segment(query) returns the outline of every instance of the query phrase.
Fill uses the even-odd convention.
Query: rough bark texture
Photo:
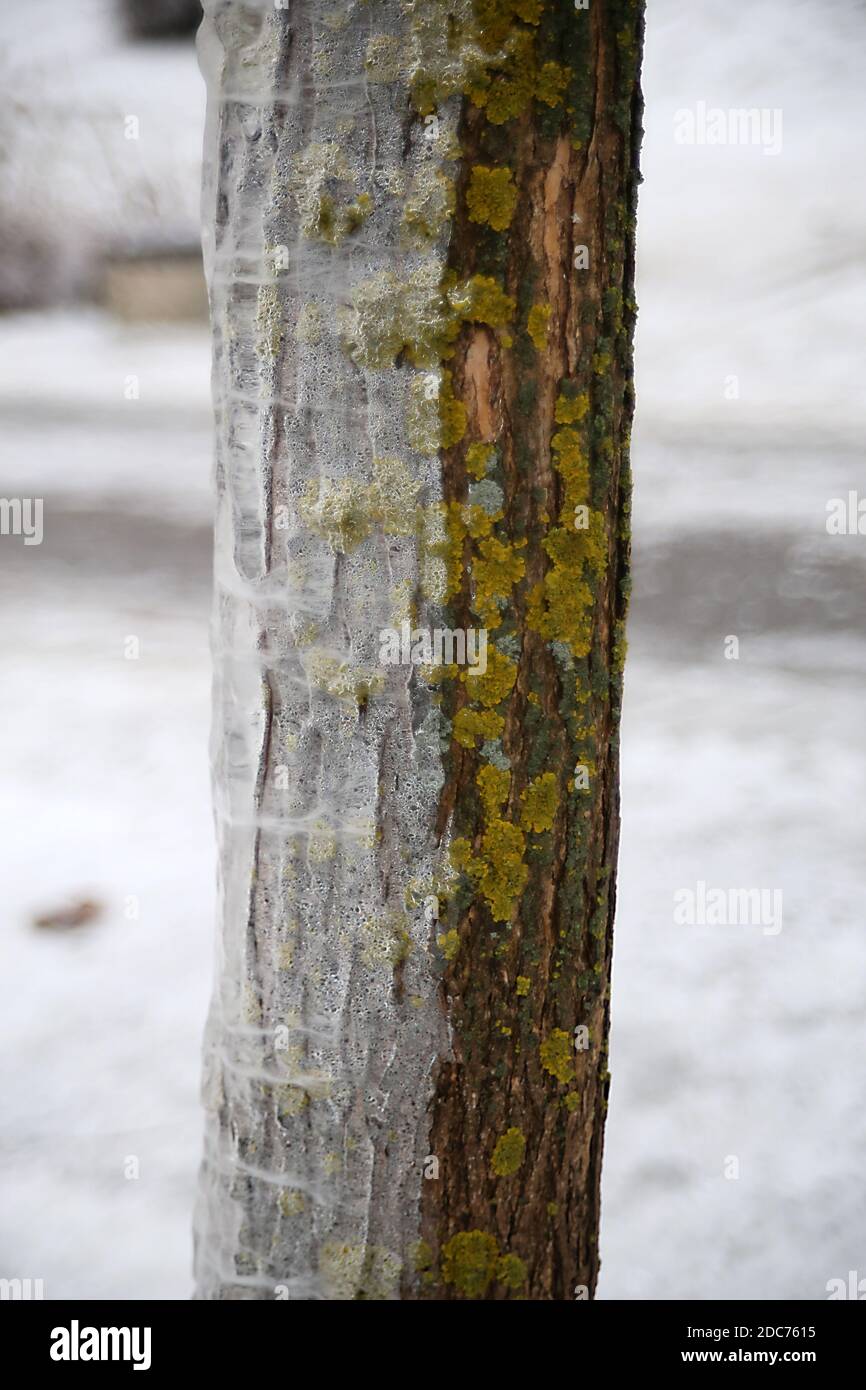
[[[580,72],[586,89],[571,119],[530,110],[506,126],[493,126],[471,105],[460,123],[464,180],[472,166],[510,164],[519,196],[507,237],[480,236],[459,197],[449,261],[459,272],[496,274],[517,301],[515,344],[506,350],[483,327],[464,328],[453,368],[476,437],[499,442],[506,504],[497,535],[523,547],[526,571],[503,627],[520,642],[516,682],[504,706],[503,746],[512,775],[501,817],[526,832],[528,879],[505,930],[491,931],[486,903],[476,895],[459,914],[460,948],[445,973],[443,992],[453,1033],[453,1057],[438,1064],[430,1148],[440,1158],[440,1181],[424,1188],[424,1236],[434,1251],[465,1231],[491,1233],[502,1251],[518,1254],[528,1271],[522,1297],[556,1300],[594,1291],[599,1265],[597,1242],[603,1130],[609,1082],[606,1060],[618,830],[618,733],[628,568],[629,438],[632,411],[633,243],[641,105],[637,86],[640,22],[636,7],[593,2],[588,14],[551,16],[548,56]],[[548,603],[543,635],[533,622],[530,596],[551,566],[545,542],[573,524],[573,495],[557,466],[573,442],[569,436],[553,451],[550,442],[575,417],[589,469],[585,500],[601,519],[600,559],[578,552],[564,563],[575,589],[588,575],[592,596],[583,636],[567,650],[568,613],[557,613],[557,595]],[[478,846],[487,820],[477,797],[479,755],[452,742],[440,818]],[[549,830],[526,831],[525,790],[547,774],[555,784]],[[468,481],[459,447],[445,456],[445,494],[464,498]],[[515,1173],[496,1176],[509,1160],[491,1161],[500,1138],[512,1131],[512,1149],[523,1158]],[[535,305],[547,343],[539,350],[523,329]],[[455,1243],[453,1263],[479,1258],[466,1241]],[[513,1297],[507,1285],[491,1282],[487,1297]],[[587,247],[588,268],[575,270],[578,245]],[[442,1287],[430,1282],[428,1296],[443,1298]],[[443,1296],[462,1297],[458,1279]],[[494,836],[489,852],[503,852]]]
[[[617,816],[617,739],[627,584],[633,256],[642,6],[634,0],[592,0],[587,9],[540,0],[292,0],[291,7],[210,0],[200,46],[210,89],[204,241],[212,304],[217,452],[214,773],[220,855],[221,951],[206,1050],[207,1137],[197,1221],[197,1292],[206,1298],[575,1298],[595,1288]],[[459,656],[439,668],[386,658],[383,633],[411,628],[487,632],[487,669],[468,670]]]

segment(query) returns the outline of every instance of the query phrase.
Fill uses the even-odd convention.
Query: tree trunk
[[[206,1049],[207,1138],[196,1227],[198,1295],[205,1298],[562,1299],[591,1296],[595,1287],[618,811],[618,731],[628,578],[629,434],[632,410],[633,263],[640,111],[642,0],[346,0],[346,4],[209,0],[199,45],[209,86],[204,242],[213,317],[217,464],[214,774],[220,862],[221,952]]]

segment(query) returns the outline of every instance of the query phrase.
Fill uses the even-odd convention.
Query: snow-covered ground
[[[857,180],[863,5],[760,0],[733,9],[705,0],[650,0],[640,254],[639,413],[635,437],[635,592],[623,738],[623,831],[613,995],[612,1094],[605,1153],[602,1298],[825,1297],[826,1280],[866,1269],[866,1107],[864,1093],[866,954],[861,799],[866,776],[862,715],[866,660],[863,538],[826,535],[825,502],[864,485],[864,186]],[[40,548],[4,540],[0,646],[3,896],[0,918],[0,1276],[45,1278],[48,1297],[187,1298],[190,1292],[190,1220],[201,1136],[197,1092],[201,1030],[210,986],[214,867],[207,768],[210,429],[206,332],[122,326],[94,310],[0,318],[0,494],[45,497],[45,541]],[[673,113],[703,100],[710,105],[782,108],[783,152],[676,145]],[[102,0],[87,0],[92,97],[121,112],[152,87],[160,49],[130,51],[106,27]],[[782,928],[675,926],[672,895],[703,880],[712,887],[782,889]],[[200,119],[201,95],[189,50],[165,52],[166,107]],[[105,905],[98,921],[65,932],[32,926],[32,916],[87,896]],[[188,128],[166,178],[198,181]],[[32,22],[10,50],[25,67]],[[740,636],[740,660],[725,660],[724,639]],[[124,398],[128,377],[138,377],[139,399]],[[67,7],[37,0],[54,19]]]

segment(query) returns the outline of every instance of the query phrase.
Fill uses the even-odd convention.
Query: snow
[[[733,10],[705,1],[652,0],[646,69],[647,129],[640,225],[635,524],[636,581],[623,734],[623,829],[613,989],[612,1086],[603,1189],[601,1298],[825,1298],[826,1281],[863,1266],[866,1109],[861,1101],[866,953],[860,804],[866,766],[861,717],[866,645],[858,604],[864,564],[858,539],[827,537],[824,505],[862,480],[864,292],[857,238],[866,192],[855,178],[863,8],[840,0],[819,7],[764,0]],[[0,1190],[0,1275],[46,1279],[48,1298],[188,1298],[191,1218],[202,1131],[197,1095],[202,1027],[212,978],[214,853],[208,783],[210,442],[208,338],[202,329],[137,329],[92,310],[0,318],[0,494],[45,497],[45,543],[38,549],[3,542],[5,604],[0,612],[3,904],[0,926]],[[62,6],[39,0],[51,18],[38,40],[56,53],[91,55],[77,90],[122,112],[158,69],[188,117],[181,142],[160,164],[155,144],[142,152],[164,188],[184,187],[185,209],[197,204],[196,127],[203,98],[191,50],[133,50],[112,34],[105,5],[81,5],[79,32],[62,43]],[[783,108],[784,152],[677,147],[673,112],[697,102]],[[699,881],[721,886],[782,888],[784,929],[675,926],[672,894]],[[64,932],[31,926],[33,915],[88,895],[105,903],[100,921]],[[29,22],[3,15],[24,58],[35,39]],[[740,634],[740,661],[724,660],[722,641]],[[139,400],[123,398],[127,375],[140,376]],[[724,399],[727,375],[740,377],[740,400]],[[127,637],[140,638],[140,659],[124,659]],[[118,205],[96,189],[93,214]]]

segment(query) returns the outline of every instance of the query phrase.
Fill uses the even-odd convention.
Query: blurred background
[[[827,1280],[866,1274],[866,1172],[864,846],[866,630],[864,537],[827,534],[827,502],[865,486],[866,193],[862,178],[864,0],[753,0],[749,7],[650,0],[644,82],[647,105],[639,231],[634,595],[623,734],[623,830],[613,988],[612,1085],[604,1182],[600,1298],[826,1298]],[[3,538],[0,618],[3,904],[0,910],[0,1277],[43,1278],[47,1298],[189,1298],[190,1230],[201,1130],[197,1095],[201,1033],[211,984],[214,862],[208,783],[211,416],[208,330],[197,240],[204,92],[192,45],[198,6],[181,0],[31,0],[0,15],[0,496],[44,498],[43,545]],[[673,893],[703,881],[719,887],[782,889],[783,931],[674,925]],[[710,107],[781,110],[783,146],[678,144],[678,111]],[[739,660],[725,659],[728,637],[739,638]]]

